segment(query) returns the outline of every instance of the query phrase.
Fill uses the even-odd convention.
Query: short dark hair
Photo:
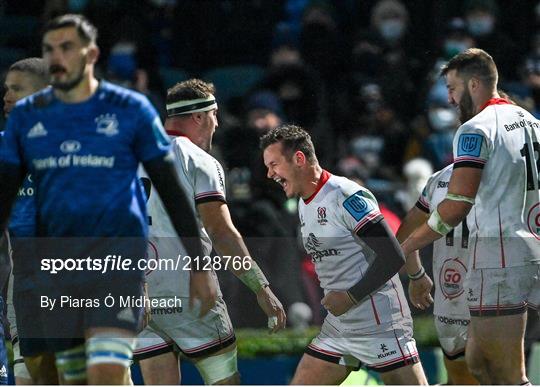
[[[49,21],[46,25],[43,31],[43,35],[50,31],[59,29],[67,27],[75,27],[77,31],[80,38],[87,44],[96,44],[98,36],[98,32],[96,27],[84,16],[80,14],[66,14],[57,17]]]
[[[311,137],[307,131],[298,126],[290,124],[284,124],[273,129],[261,137],[260,142],[260,148],[263,150],[269,146],[276,143],[282,143],[284,153],[291,158],[297,150],[303,152],[310,164],[315,164],[317,161],[315,150]]]
[[[166,103],[168,104],[180,101],[196,99],[209,97],[210,95],[215,93],[215,87],[212,83],[208,83],[202,80],[193,78],[176,84],[167,91]]]
[[[14,63],[9,67],[8,72],[17,71],[26,73],[34,75],[36,78],[43,85],[36,85],[45,87],[49,81],[49,75],[47,67],[43,59],[35,57],[31,57],[20,60]]]
[[[488,53],[483,50],[476,48],[470,48],[463,52],[454,56],[447,64],[442,67],[440,74],[442,76],[446,76],[450,70],[456,70],[459,75],[465,78],[475,77],[491,88],[495,88],[498,80],[498,73],[497,68],[493,59]]]

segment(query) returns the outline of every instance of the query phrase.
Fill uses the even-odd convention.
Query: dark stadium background
[[[213,153],[226,167],[229,203],[236,224],[247,240],[251,251],[268,275],[279,298],[288,306],[302,301],[311,307],[313,317],[308,323],[319,325],[324,316],[319,304],[321,294],[310,262],[298,244],[295,202],[286,200],[278,187],[266,180],[258,148],[258,137],[277,122],[299,123],[312,134],[321,164],[331,172],[359,180],[376,194],[387,219],[394,228],[416,199],[420,182],[430,174],[429,167],[436,171],[451,162],[451,138],[457,122],[444,114],[452,111],[437,73],[437,66],[453,54],[451,42],[465,42],[484,49],[493,56],[500,69],[500,87],[516,102],[540,117],[540,2],[531,0],[438,0],[392,1],[344,0],[0,0],[0,72],[4,73],[11,63],[21,58],[40,55],[40,29],[49,18],[68,12],[83,13],[99,28],[101,55],[98,67],[100,77],[135,89],[147,95],[163,116],[165,91],[176,82],[195,77],[214,82],[217,87],[220,125],[215,137]],[[219,273],[233,322],[239,329],[265,326],[265,317],[256,307],[254,298],[230,273]],[[422,313],[413,308],[420,345],[434,344],[430,311]],[[493,30],[479,35],[470,29],[471,17],[479,11],[492,15],[495,21]],[[383,19],[396,18],[404,22],[403,34],[394,38],[384,38],[379,27]],[[255,357],[274,353],[262,344],[258,348],[244,349]],[[531,342],[540,337],[538,321],[530,321],[529,337]],[[406,163],[419,158],[426,161],[404,170]],[[437,370],[428,370],[432,381],[438,381]],[[261,377],[260,383],[280,381]],[[300,342],[310,334],[298,333]],[[245,331],[245,342],[250,343],[249,331]],[[275,339],[276,352],[283,350]],[[300,346],[288,350],[297,354]]]

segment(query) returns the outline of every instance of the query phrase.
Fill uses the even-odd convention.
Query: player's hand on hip
[[[321,305],[329,312],[335,316],[339,316],[343,314],[349,310],[354,304],[350,297],[346,291],[329,291],[321,301]]]
[[[286,322],[286,314],[282,305],[278,298],[274,294],[268,286],[266,286],[257,291],[257,300],[259,305],[264,312],[268,318],[268,326],[270,333],[275,333],[281,329],[285,328]]]
[[[200,309],[199,318],[204,316],[215,306],[217,298],[217,291],[215,281],[211,275],[211,271],[194,271],[191,276],[190,285],[190,297],[189,304],[190,308],[194,307],[196,301],[200,302]]]
[[[417,280],[410,280],[408,289],[409,293],[409,297],[412,305],[419,309],[424,310],[430,306],[433,302],[433,299],[431,295],[431,291],[433,286],[432,280],[426,274],[423,277]]]

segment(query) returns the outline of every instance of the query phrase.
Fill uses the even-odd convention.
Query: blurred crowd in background
[[[457,113],[447,102],[445,82],[437,76],[440,66],[454,55],[470,47],[480,47],[492,55],[499,68],[500,86],[514,101],[540,117],[540,2],[536,0],[495,1],[490,0],[143,0],[1,0],[0,5],[0,70],[5,71],[10,64],[21,58],[40,55],[40,29],[49,18],[68,12],[85,14],[98,27],[101,55],[98,65],[99,77],[137,90],[147,95],[163,116],[166,90],[175,83],[195,76],[216,84],[219,107],[219,123],[212,152],[227,170],[228,200],[235,223],[248,242],[250,250],[270,279],[279,298],[289,306],[298,301],[310,305],[314,324],[322,321],[321,294],[311,262],[296,240],[298,224],[295,201],[286,199],[279,186],[267,178],[258,146],[259,135],[282,123],[296,123],[307,129],[312,135],[321,165],[333,173],[355,179],[374,192],[389,224],[396,230],[401,217],[416,201],[426,179],[435,171],[452,162],[452,137],[458,123]],[[253,314],[235,306],[254,302],[250,293],[227,273],[219,273],[235,326],[263,326],[266,318],[254,308]]]

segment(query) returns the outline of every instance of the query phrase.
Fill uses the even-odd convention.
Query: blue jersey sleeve
[[[148,161],[155,158],[166,155],[169,151],[170,143],[162,124],[159,116],[154,108],[146,98],[145,98],[140,108],[140,118],[139,123],[136,129],[134,146],[134,150],[138,159],[142,162]]]
[[[22,165],[23,163],[21,155],[21,151],[19,145],[16,128],[19,126],[18,121],[19,115],[17,115],[17,111],[15,108],[11,113],[9,118],[7,122],[6,128],[2,137],[0,141],[0,162],[17,165]]]

